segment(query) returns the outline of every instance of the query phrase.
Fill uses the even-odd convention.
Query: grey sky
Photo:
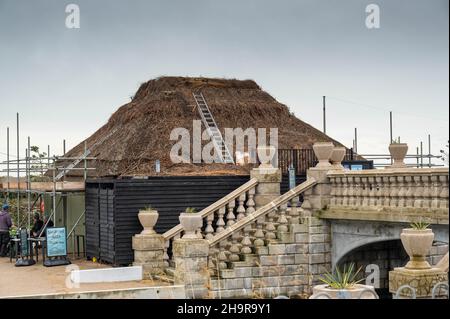
[[[112,1],[0,0],[0,152],[6,153],[6,126],[15,127],[15,113],[20,112],[22,120],[21,151],[25,148],[26,135],[32,136],[32,143],[45,148],[48,143],[60,154],[63,137],[67,139],[68,147],[72,147],[100,127],[119,106],[127,102],[142,82],[161,75],[202,76],[254,79],[268,92],[291,108],[298,117],[320,129],[322,125],[321,112],[322,95],[328,95],[328,134],[350,147],[352,143],[354,126],[359,129],[359,152],[387,152],[388,134],[388,110],[394,111],[395,136],[399,135],[415,149],[420,140],[426,141],[428,132],[432,135],[434,153],[448,141],[449,60],[448,23],[448,0],[369,0],[314,0],[304,1],[232,0],[224,1],[204,0]],[[365,6],[371,3],[379,4],[381,11],[381,29],[367,29],[365,25]],[[65,28],[65,6],[70,3],[79,4],[81,12],[81,29]],[[366,105],[351,104],[340,100],[355,102]],[[15,138],[10,151],[15,152]]]

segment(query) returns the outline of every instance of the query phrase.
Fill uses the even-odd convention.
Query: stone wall
[[[255,249],[254,254],[239,262],[233,262],[232,269],[219,270],[220,277],[210,280],[210,298],[243,298],[274,297],[282,295],[303,298],[311,295],[312,285],[318,283],[319,275],[331,270],[330,235],[330,228],[327,222],[314,217],[307,216],[302,218],[302,223],[290,226],[288,232],[279,235],[280,240]]]

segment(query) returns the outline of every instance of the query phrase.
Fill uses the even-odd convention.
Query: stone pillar
[[[447,255],[443,257],[441,261],[434,266],[423,267],[424,263],[416,261],[418,256],[410,254],[410,260],[405,267],[399,267],[389,272],[389,292],[395,295],[399,289],[401,287],[406,285],[411,287],[415,290],[416,298],[421,299],[428,299],[432,297],[433,292],[433,288],[436,284],[444,282],[448,284],[448,252]],[[399,293],[399,298],[412,298],[412,292],[410,288],[404,288]],[[432,247],[431,255],[438,253],[437,248]],[[443,254],[448,247],[443,245],[440,252]],[[435,297],[442,297],[438,294],[443,291],[441,291],[437,288]],[[433,263],[436,261],[433,257],[429,257]],[[415,239],[415,241],[419,241],[421,237]],[[408,248],[404,250],[408,252]]]
[[[174,284],[180,284],[185,285],[186,297],[195,299],[200,298],[206,298],[208,295],[209,278],[210,274],[208,268],[209,242],[204,239],[186,239],[182,238],[174,241],[173,246],[173,256],[175,264],[174,280]]]
[[[329,171],[335,169],[328,161],[331,157],[334,147],[332,143],[319,143],[315,145],[314,150],[320,161],[317,166],[307,170],[307,179],[313,178],[318,182],[312,189],[305,191],[303,205],[302,203],[301,218],[305,233],[296,235],[296,241],[302,240],[307,248],[304,257],[308,264],[308,281],[306,289],[311,293],[313,285],[320,284],[319,277],[326,273],[331,271],[331,229],[329,221],[319,218],[321,210],[327,209],[330,203],[331,193],[331,182],[327,175]]]
[[[255,205],[255,209],[258,209],[263,206],[272,201],[280,196],[280,185],[282,177],[281,174],[281,170],[276,168],[263,168],[259,167],[252,170],[250,174],[250,178],[254,178],[258,179],[258,184],[256,188],[254,197]]]
[[[160,275],[164,273],[164,262],[163,258],[164,254],[164,240],[163,236],[155,233],[156,234],[139,234],[132,237],[132,247],[134,251],[134,266],[142,266],[144,279],[151,279],[155,275]]]

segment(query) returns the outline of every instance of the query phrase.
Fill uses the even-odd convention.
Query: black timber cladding
[[[193,207],[200,210],[208,206],[231,192],[249,180],[249,176],[163,176],[144,179],[89,179],[86,183],[86,240],[87,258],[95,257],[100,260],[115,265],[130,265],[133,261],[133,252],[131,242],[132,236],[143,231],[138,219],[138,211],[148,206],[157,209],[159,213],[158,223],[155,228],[158,233],[162,233],[179,224],[178,215],[188,207]],[[288,191],[288,177],[284,174],[281,186],[281,193]],[[304,176],[297,176],[297,185],[305,180]]]

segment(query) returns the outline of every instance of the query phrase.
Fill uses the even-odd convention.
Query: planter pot
[[[184,233],[183,238],[186,239],[197,239],[199,238],[196,232],[203,226],[203,220],[202,216],[198,213],[181,213],[179,217],[180,223],[184,230]]]
[[[408,145],[405,143],[398,143],[394,144],[390,144],[389,146],[389,150],[390,154],[394,161],[391,167],[396,168],[401,168],[406,167],[404,160],[408,150]]]
[[[155,226],[159,216],[158,212],[155,210],[143,210],[139,211],[138,216],[140,222],[144,229],[140,234],[147,235],[155,234],[154,227]]]
[[[430,264],[426,261],[426,257],[431,249],[434,238],[434,234],[431,229],[417,230],[411,228],[403,229],[400,237],[404,248],[410,258],[410,260],[404,268],[411,269],[429,269],[431,268]]]
[[[313,144],[313,149],[315,154],[318,159],[319,163],[315,166],[318,167],[328,167],[328,169],[331,165],[329,162],[331,156],[333,151],[334,147],[333,143],[329,142],[321,142]]]
[[[378,296],[375,291],[374,287],[366,285],[358,284],[354,285],[354,287],[350,289],[335,289],[329,288],[328,284],[321,284],[313,287],[313,294],[309,299],[378,299]]]
[[[262,168],[273,168],[272,161],[274,157],[276,154],[276,148],[273,146],[258,146],[257,149],[258,158],[260,163],[261,163],[259,167]]]
[[[344,147],[335,147],[332,152],[330,159],[332,166],[336,169],[343,169],[342,162],[346,154],[346,148]]]

